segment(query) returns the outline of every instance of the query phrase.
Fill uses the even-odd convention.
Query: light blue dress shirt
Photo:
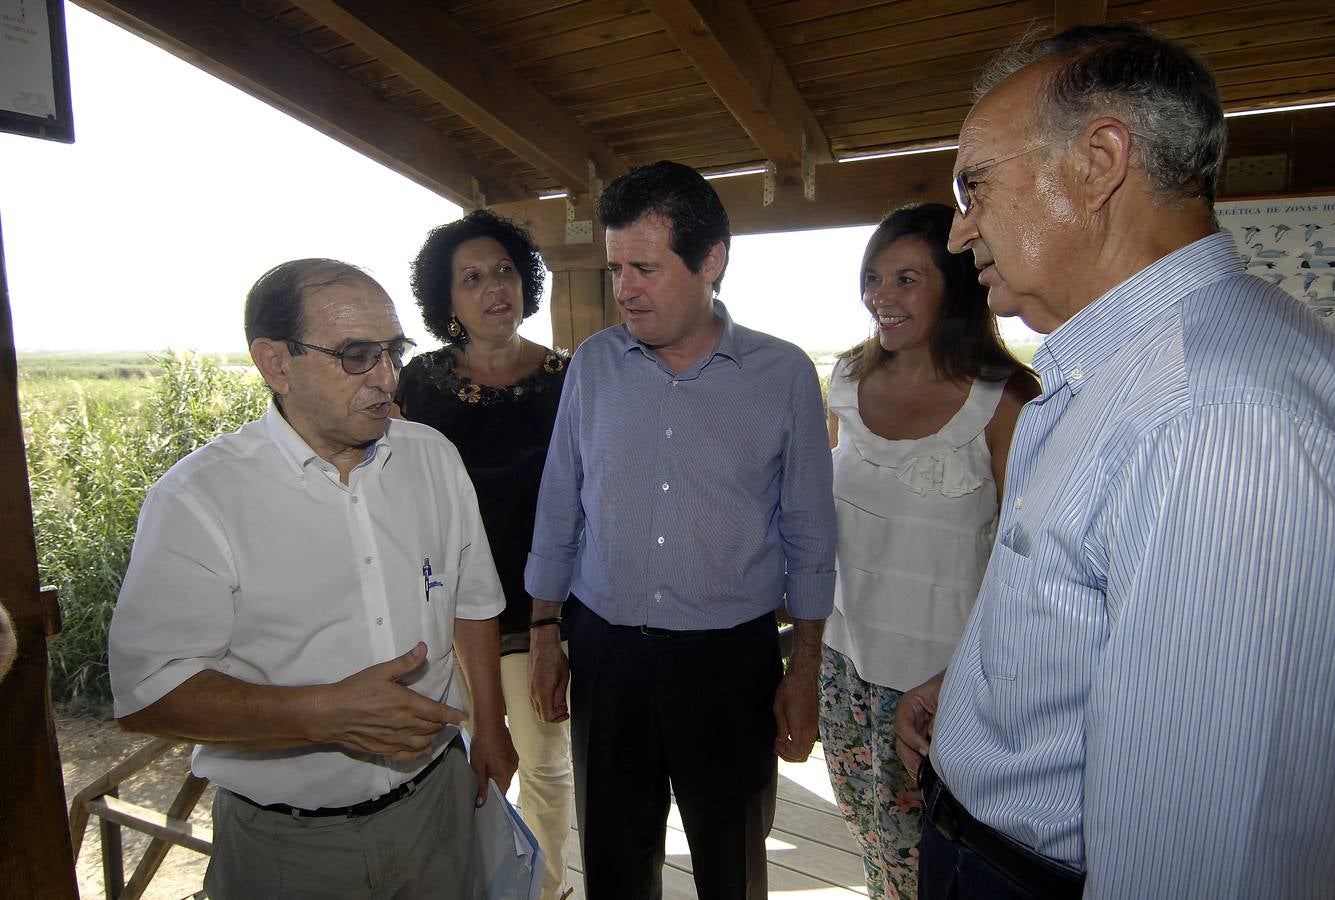
[[[832,469],[818,379],[810,359],[796,346],[733,323],[721,301],[714,303],[725,328],[714,352],[676,374],[618,324],[591,337],[575,353],[568,371],[539,496],[534,540],[526,571],[526,587],[535,598],[557,601],[572,593],[609,623],[683,630],[729,628],[776,609],[784,595],[794,618],[823,620],[833,607],[835,528]]]
[[[1335,337],[1286,293],[1244,273],[1231,238],[1221,232],[1179,249],[1098,299],[1050,335],[1033,360],[1044,389],[1022,412],[1013,443],[998,537],[975,611],[949,668],[940,700],[931,756],[941,777],[973,815],[1048,856],[1087,867],[1086,898],[1330,897],[1335,889]]]

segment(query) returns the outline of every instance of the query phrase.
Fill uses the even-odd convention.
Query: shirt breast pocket
[[[1020,650],[1021,630],[1027,605],[1025,598],[1028,591],[1032,589],[1033,561],[999,541],[995,544],[980,594],[985,603],[982,613],[979,636],[982,668],[987,678],[1007,681],[1015,681]]]
[[[432,659],[444,658],[452,649],[449,637],[452,632],[460,572],[453,560],[445,563],[434,565],[428,562],[430,573],[423,572],[423,578],[426,600],[423,604],[422,639],[427,642]]]

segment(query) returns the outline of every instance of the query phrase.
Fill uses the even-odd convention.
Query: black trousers
[[[973,818],[932,770],[930,760],[924,760],[919,777],[924,796],[923,830],[919,848],[919,900],[1079,900],[1083,892],[1083,875],[1064,864],[1044,857]]]
[[[650,635],[631,627],[612,626],[588,609],[569,600],[572,744],[578,821],[588,900],[656,900],[662,896],[662,870],[670,788],[676,799],[690,849],[695,883],[699,900],[748,900],[767,897],[765,839],[773,822],[778,763],[773,749],[776,727],[772,706],[782,669],[775,620],[771,614],[728,630]]]

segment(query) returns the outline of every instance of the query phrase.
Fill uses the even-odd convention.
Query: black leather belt
[[[635,632],[645,636],[659,638],[674,638],[697,637],[724,634],[734,629],[671,630],[645,625],[614,625],[609,623],[608,627],[613,630]]]
[[[274,804],[262,805],[241,794],[233,794],[245,802],[262,810],[290,815],[301,818],[341,817],[354,818],[368,816],[381,811],[413,792],[439,765],[441,761],[451,748],[452,742],[439,754],[410,780],[393,789],[384,795],[348,806],[338,807],[323,807],[311,810],[294,807],[286,804]]]
[[[970,815],[938,777],[928,759],[924,758],[918,780],[924,797],[924,818],[946,840],[964,845],[1007,877],[1041,897],[1056,900],[1078,900],[1083,892],[1084,876],[1061,863],[1047,858],[1017,843]]]
[[[644,636],[659,638],[682,638],[714,636],[740,633],[750,627],[758,627],[765,623],[770,623],[769,627],[773,628],[774,613],[765,613],[758,617],[728,628],[685,630],[673,630],[644,625],[621,625],[603,622],[609,630],[634,632]]]

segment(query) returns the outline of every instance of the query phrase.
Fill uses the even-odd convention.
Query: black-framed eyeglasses
[[[378,365],[383,355],[388,354],[393,368],[397,371],[411,358],[415,342],[405,337],[384,341],[355,341],[348,343],[341,351],[286,338],[287,343],[323,353],[339,359],[345,372],[350,375],[360,375],[370,371]]]
[[[957,208],[961,216],[967,217],[976,202],[973,193],[973,180],[984,171],[1000,164],[1038,150],[1051,146],[1055,141],[1049,140],[1020,150],[1008,155],[983,161],[960,171],[953,179],[953,192]]]

